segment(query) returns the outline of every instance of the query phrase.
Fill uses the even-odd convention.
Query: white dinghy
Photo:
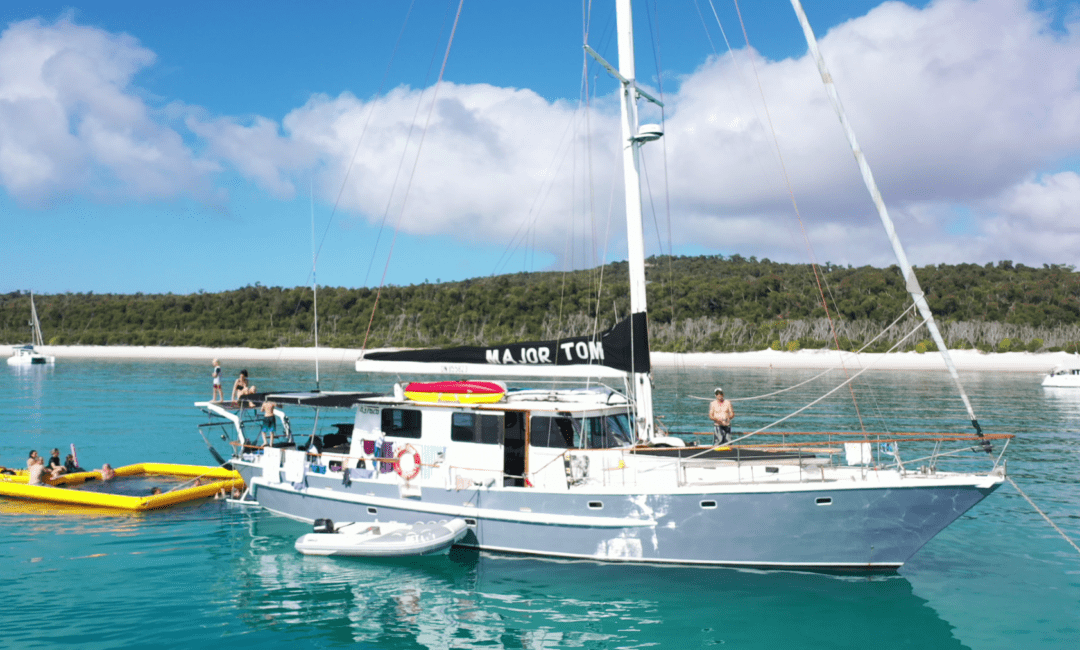
[[[336,528],[331,520],[321,519],[315,521],[315,532],[304,535],[296,541],[295,547],[301,554],[324,556],[395,557],[441,554],[447,551],[467,533],[467,525],[464,519],[455,518],[436,522],[408,524],[396,522],[359,522],[343,524]]]

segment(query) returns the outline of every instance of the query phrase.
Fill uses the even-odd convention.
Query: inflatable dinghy
[[[331,520],[321,519],[315,521],[315,532],[304,535],[296,541],[295,547],[301,554],[324,556],[395,557],[439,554],[447,551],[467,533],[467,523],[462,519],[456,518],[437,522],[407,524],[395,522],[359,522],[342,524],[336,528]]]

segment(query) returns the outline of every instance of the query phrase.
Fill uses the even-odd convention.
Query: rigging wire
[[[1080,547],[1045,514],[1034,502],[1013,480],[1011,476],[1006,478],[1009,482],[1020,494],[1044,519],[1052,528],[1056,531],[1080,554]]]
[[[811,262],[811,266],[837,351],[840,352],[840,345],[835,325],[822,285],[822,280],[818,265],[797,203],[783,156],[779,148],[779,142],[757,68],[751,56],[751,65],[763,103],[768,123],[780,162],[783,176],[788,192]],[[865,431],[865,426],[854,391],[849,382],[845,382],[849,387],[851,397],[859,424],[861,430]],[[738,17],[744,38],[749,47],[749,39],[738,0],[732,0]],[[841,354],[841,366],[848,377],[848,371]]]
[[[837,367],[831,367],[819,374],[804,381],[786,388],[762,395],[739,398],[726,398],[730,401],[749,401],[761,399],[774,396],[802,386],[838,369]],[[863,352],[886,332],[894,326],[911,311],[916,308],[913,302],[907,309],[888,326],[872,339],[867,342],[863,347],[853,353],[857,355]],[[697,396],[690,396],[691,399],[710,401],[715,398]],[[921,323],[916,330],[922,327]]]
[[[390,261],[406,208],[410,189],[421,154],[427,130],[433,114],[440,87],[443,79],[452,45],[463,7],[464,0],[460,0],[456,12],[440,70],[433,94],[427,118],[421,135],[413,165],[406,187],[386,262],[373,306],[372,311],[362,344],[361,353],[366,349],[374,317],[385,281]]]
[[[411,16],[416,0],[411,0],[403,23],[388,61],[378,88],[372,100],[359,136],[349,160],[336,197],[332,207],[330,216],[324,229],[317,249],[315,249],[314,234],[313,182],[312,185],[312,236],[313,256],[312,269],[309,277],[314,287],[317,261],[335,217],[365,135],[369,126],[377,104],[377,100],[381,97]],[[294,318],[298,313],[303,297],[302,293],[298,297],[293,312]],[[383,223],[379,226],[376,239],[376,245],[381,236]],[[347,353],[343,351],[338,361],[339,367]],[[316,385],[318,388],[318,368],[316,368]],[[364,285],[368,282],[365,276]],[[316,367],[319,359],[316,358]]]

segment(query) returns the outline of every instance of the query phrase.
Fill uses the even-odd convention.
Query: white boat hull
[[[1042,386],[1047,387],[1057,387],[1080,388],[1080,374],[1054,374],[1045,376],[1042,382]]]
[[[425,487],[418,497],[400,498],[397,486],[373,481],[355,481],[347,488],[331,477],[307,475],[304,486],[255,478],[252,487],[258,504],[279,515],[310,522],[317,518],[353,519],[376,516],[405,522],[451,517],[468,521],[468,532],[460,545],[500,552],[618,562],[774,567],[897,569],[936,534],[1000,486],[1003,476],[908,478],[885,485],[855,487],[837,483],[715,488],[666,494],[583,492],[546,493],[528,488],[481,488],[465,492]]]
[[[13,356],[7,358],[7,364],[11,366],[51,365],[55,364],[55,357],[43,355],[39,353],[25,354],[17,353]]]

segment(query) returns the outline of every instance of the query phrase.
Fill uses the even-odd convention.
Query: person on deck
[[[709,417],[714,423],[714,444],[719,445],[723,445],[728,444],[731,431],[731,421],[734,416],[733,409],[731,403],[725,399],[723,389],[718,387],[714,392],[716,399],[710,403],[709,413]]]
[[[213,363],[214,368],[212,372],[213,388],[213,396],[211,401],[223,401],[223,392],[221,380],[222,375],[222,371],[218,360],[214,358]]]
[[[37,450],[30,450],[26,465],[28,470],[29,469],[36,464],[36,461],[39,457]]]
[[[276,426],[275,403],[268,400],[261,405],[260,409],[263,414],[263,419],[261,431],[264,439],[264,443],[272,447],[274,437],[276,433]]]
[[[235,401],[244,396],[254,394],[256,390],[254,386],[249,383],[248,373],[247,369],[243,369],[235,382],[232,391],[231,400]]]

